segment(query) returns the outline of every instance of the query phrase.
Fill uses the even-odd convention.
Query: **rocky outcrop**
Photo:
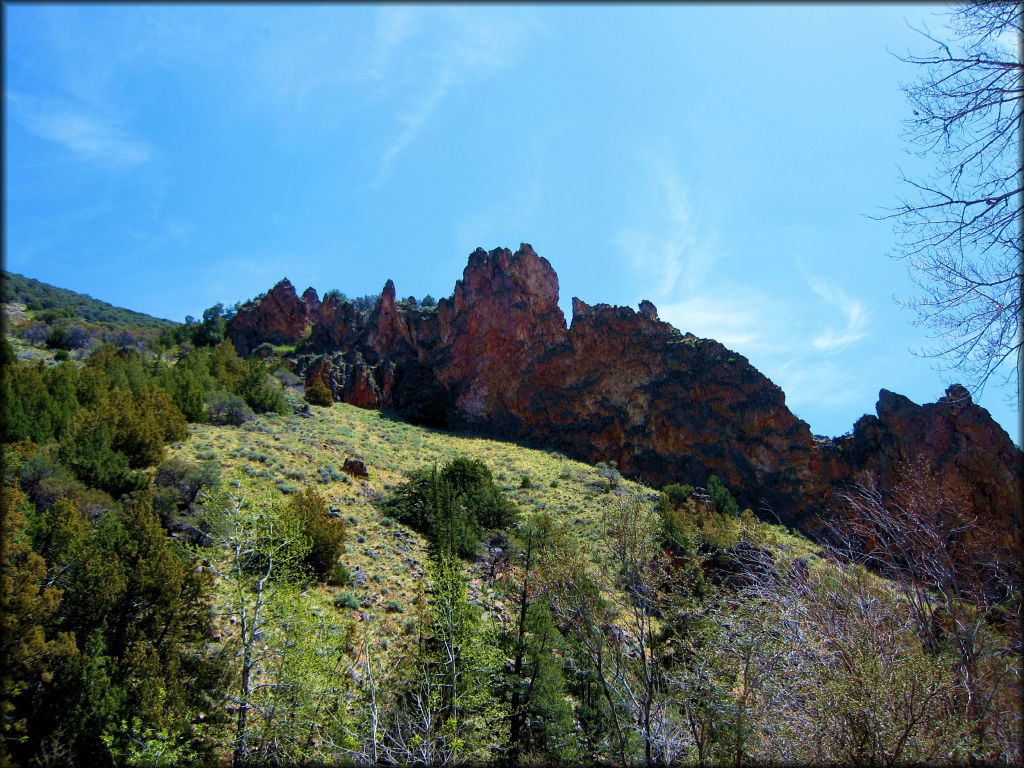
[[[993,518],[1003,526],[1020,526],[1019,510],[1022,504],[1022,455],[1007,434],[993,420],[987,410],[974,403],[967,389],[954,383],[936,403],[918,405],[901,395],[882,389],[876,407],[876,415],[865,415],[858,420],[851,434],[819,444],[816,469],[832,489],[841,489],[854,483],[874,480],[883,492],[899,483],[901,470],[907,463],[919,461],[944,481],[965,491],[972,510]]]
[[[314,316],[311,307],[320,303],[309,300],[316,298],[316,292],[309,288],[300,300],[289,280],[283,279],[278,283],[261,299],[248,302],[241,307],[228,325],[227,336],[233,343],[240,355],[246,356],[261,343],[269,343],[274,345],[293,344],[304,336]]]
[[[320,377],[339,400],[363,407],[397,411],[411,420],[435,426],[468,428],[558,449],[588,462],[615,461],[622,472],[656,484],[675,482],[705,485],[710,474],[717,474],[742,503],[767,518],[808,530],[826,513],[834,493],[869,472],[884,485],[893,482],[897,462],[921,454],[936,467],[965,479],[975,503],[1005,507],[1016,502],[1021,478],[1020,450],[962,388],[951,388],[937,404],[920,406],[883,389],[875,416],[863,416],[849,437],[816,442],[807,426],[786,407],[784,393],[741,356],[717,342],[682,333],[659,319],[655,305],[642,301],[638,310],[573,300],[573,320],[568,327],[558,304],[558,279],[549,262],[524,243],[518,251],[476,249],[451,297],[430,308],[396,302],[395,285],[389,280],[371,312],[360,312],[333,292],[318,303],[309,290],[299,300],[290,284],[283,280],[267,296],[240,309],[227,331],[242,355],[266,340],[276,344],[302,342],[295,369],[309,383]]]

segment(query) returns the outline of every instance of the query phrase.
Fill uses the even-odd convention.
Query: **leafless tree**
[[[1020,696],[1021,652],[1019,529],[1008,530],[996,520],[970,511],[964,492],[954,480],[936,475],[922,459],[896,466],[896,484],[884,495],[869,477],[843,494],[847,512],[833,522],[836,541],[846,541],[844,556],[869,565],[898,585],[919,641],[934,656],[946,647],[953,651],[958,686],[949,706],[961,716],[976,755],[984,759],[1016,759],[1021,723],[1013,700]],[[1009,740],[1000,737],[1002,733],[1015,734]]]
[[[894,220],[900,245],[895,257],[907,261],[921,294],[903,302],[916,311],[919,323],[933,328],[935,345],[924,354],[939,359],[941,367],[960,370],[977,393],[989,382],[1014,383],[1012,398],[1018,399],[1021,361],[1021,297],[1022,279],[1020,222],[1022,211],[1020,136],[1022,93],[1022,65],[1019,51],[1022,2],[973,1],[951,10],[950,42],[941,41],[925,30],[920,33],[937,46],[929,54],[897,57],[924,70],[920,80],[901,86],[913,109],[913,117],[905,122],[905,135],[920,157],[935,156],[936,170],[926,178],[901,177],[909,192],[885,218]]]

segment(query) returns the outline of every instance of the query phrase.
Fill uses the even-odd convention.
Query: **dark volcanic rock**
[[[922,456],[931,466],[964,479],[974,504],[1006,510],[1020,502],[1021,454],[1007,436],[961,387],[952,387],[938,403],[922,406],[882,389],[876,415],[862,417],[849,437],[815,442],[807,425],[787,408],[783,392],[739,355],[715,341],[684,334],[660,320],[653,304],[644,300],[636,310],[573,300],[573,318],[569,328],[558,305],[558,278],[549,263],[525,243],[514,253],[504,248],[473,252],[452,297],[430,308],[396,303],[395,286],[389,279],[374,309],[362,313],[332,293],[318,303],[310,289],[300,299],[284,280],[260,301],[244,305],[227,330],[241,355],[262,343],[301,343],[310,353],[296,359],[296,372],[310,383],[320,377],[338,400],[362,407],[395,411],[416,422],[443,427],[465,427],[556,448],[589,462],[614,460],[622,472],[656,484],[679,482],[704,487],[710,474],[717,474],[742,503],[768,519],[811,530],[827,512],[835,493],[869,472],[884,486],[893,483],[898,462]]]
[[[354,457],[349,457],[344,460],[343,469],[344,472],[354,477],[367,477],[369,474],[363,459]]]

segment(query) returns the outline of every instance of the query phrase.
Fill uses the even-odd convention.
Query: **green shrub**
[[[670,484],[661,491],[674,508],[682,507],[686,501],[690,497],[694,490],[693,486],[686,484]]]
[[[344,563],[338,562],[335,566],[328,580],[328,584],[332,586],[341,587],[348,586],[351,582],[351,575]]]
[[[525,489],[533,489],[533,483],[531,479],[528,475],[523,475],[520,484],[520,488]]]
[[[396,600],[390,599],[385,604],[385,612],[390,613],[403,613],[404,609]]]
[[[346,591],[337,596],[334,601],[335,605],[340,608],[349,609],[357,609],[360,607],[358,599],[350,593]]]
[[[302,379],[296,375],[291,371],[284,367],[279,367],[272,372],[273,377],[279,381],[282,386],[287,388],[296,387],[302,384]]]
[[[164,488],[174,492],[178,509],[184,509],[195,503],[204,488],[213,489],[219,484],[220,473],[218,465],[214,462],[208,461],[200,465],[187,462],[178,458],[169,458],[157,467],[155,482],[156,488]]]
[[[714,502],[715,508],[719,513],[733,515],[737,514],[739,510],[738,504],[733,497],[726,486],[722,483],[716,475],[711,475],[708,479],[708,492]]]
[[[334,402],[333,396],[330,390],[319,376],[305,391],[304,399],[311,404],[326,407],[332,406]]]
[[[293,494],[287,504],[301,522],[304,533],[310,540],[310,549],[305,561],[319,579],[324,579],[335,572],[338,564],[338,559],[344,551],[344,543],[346,535],[346,527],[343,519],[329,516],[327,503],[314,488],[307,488]]]
[[[60,362],[61,361],[66,361],[70,360],[70,356],[69,352],[65,349],[58,349],[55,355],[55,360]]]
[[[618,487],[622,481],[622,477],[617,468],[617,464],[614,460],[607,464],[604,462],[599,462],[596,467],[600,476],[606,480],[607,485],[606,492]]]
[[[45,341],[46,348],[52,349],[67,350],[68,346],[67,332],[64,327],[58,326],[53,328],[51,332]]]
[[[287,404],[282,384],[270,376],[265,362],[257,357],[252,357],[245,361],[245,372],[238,386],[238,393],[253,410],[258,413],[276,413],[283,414],[287,413]]]
[[[131,471],[127,456],[114,447],[111,426],[95,413],[86,411],[81,413],[60,443],[59,456],[62,462],[69,467],[78,479],[90,486],[104,490],[116,498],[126,493],[144,488],[148,483],[148,476],[141,472]]]
[[[383,513],[425,534],[437,550],[466,557],[473,555],[484,530],[506,528],[518,518],[518,509],[501,488],[496,485],[489,470],[483,462],[459,457],[440,469],[422,470],[414,473],[409,481],[396,487],[382,506]]]
[[[221,425],[239,425],[254,418],[255,414],[240,396],[221,390],[217,390],[206,396],[205,401],[208,408],[211,423]]]

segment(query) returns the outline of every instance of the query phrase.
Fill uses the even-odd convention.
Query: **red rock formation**
[[[304,336],[312,319],[307,304],[298,298],[290,281],[286,278],[277,283],[261,300],[248,302],[240,308],[228,326],[227,333],[240,355],[246,356],[259,344],[266,342],[276,345],[294,343]]]
[[[321,306],[321,302],[316,291],[313,287],[307,287],[306,291],[302,294],[301,299],[306,308],[306,313],[308,318],[313,318],[317,317]]]
[[[895,462],[915,452],[970,485],[974,502],[1003,508],[1018,501],[1022,456],[999,426],[960,389],[951,389],[939,403],[921,407],[883,389],[876,417],[863,417],[850,437],[816,443],[807,425],[787,409],[783,392],[739,355],[717,342],[682,333],[659,319],[654,305],[644,300],[639,310],[573,301],[573,321],[568,329],[558,303],[558,280],[550,264],[525,244],[518,250],[474,251],[452,296],[431,309],[398,305],[390,279],[372,312],[362,313],[330,293],[317,307],[306,292],[301,300],[284,280],[260,302],[243,306],[228,331],[242,355],[261,342],[302,343],[309,354],[297,358],[297,370],[308,381],[321,376],[338,399],[366,408],[395,409],[410,419],[434,425],[471,428],[554,447],[587,461],[616,461],[621,471],[658,485],[675,481],[704,486],[710,473],[717,474],[743,503],[769,518],[808,529],[826,512],[834,492],[867,470],[889,484]]]

